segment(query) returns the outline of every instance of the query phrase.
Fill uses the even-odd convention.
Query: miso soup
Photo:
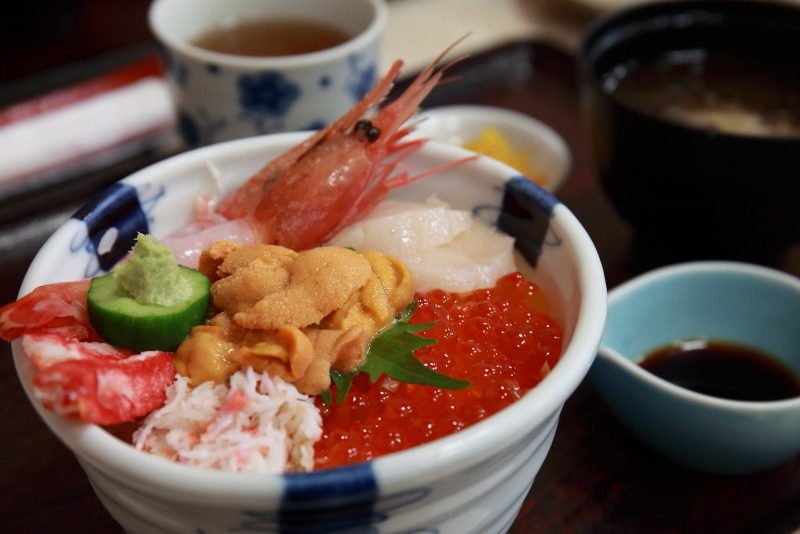
[[[800,135],[800,69],[783,64],[766,62],[746,57],[695,49],[669,52],[646,61],[635,61],[615,67],[603,79],[605,90],[616,95],[621,101],[643,112],[693,127],[704,128],[723,133],[758,136],[789,136]]]

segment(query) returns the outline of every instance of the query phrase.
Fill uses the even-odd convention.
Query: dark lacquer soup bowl
[[[779,248],[800,238],[800,219],[797,204],[800,183],[796,174],[800,161],[800,70],[796,69],[800,51],[800,10],[784,5],[755,2],[723,1],[693,1],[650,4],[614,12],[598,20],[587,32],[580,48],[580,73],[583,84],[583,107],[604,189],[618,212],[639,230],[656,241],[694,248],[710,255],[746,256],[746,250]]]

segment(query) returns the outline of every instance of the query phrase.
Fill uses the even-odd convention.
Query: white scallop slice
[[[410,258],[406,260],[414,276],[416,289],[422,292],[437,289],[453,292],[465,292],[483,288],[493,287],[498,279],[504,275],[515,270],[513,251],[514,238],[497,232],[476,220],[469,229],[459,235],[450,243],[434,248],[421,251],[417,258]]]
[[[425,204],[397,201],[386,201],[380,205],[366,218],[346,228],[335,237],[330,244],[358,249],[374,249],[397,257],[409,266],[414,277],[416,290],[421,291],[436,289],[457,292],[463,292],[493,286],[498,278],[515,269],[513,258],[513,239],[486,226],[475,218],[467,211],[451,209],[445,204],[431,197]]]
[[[389,200],[382,202],[367,217],[343,230],[332,240],[331,244],[359,249],[371,248],[397,257],[436,247],[451,242],[455,237],[468,229],[472,223],[472,215],[467,211],[450,209],[447,205],[431,197],[426,203],[419,203]]]

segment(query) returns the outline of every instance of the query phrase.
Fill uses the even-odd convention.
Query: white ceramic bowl
[[[479,137],[488,128],[496,128],[503,135],[514,150],[523,153],[528,157],[530,166],[543,177],[544,181],[541,185],[549,191],[554,192],[561,186],[570,170],[571,160],[569,148],[561,136],[546,124],[528,115],[511,110],[497,107],[472,105],[458,105],[433,108],[421,112],[415,134],[460,146]]]
[[[314,531],[381,532],[493,533],[507,531],[548,451],[562,405],[583,378],[593,360],[603,329],[606,306],[606,290],[599,256],[585,231],[569,210],[548,193],[494,160],[482,158],[392,192],[392,197],[424,199],[432,193],[459,208],[469,208],[488,220],[496,221],[513,234],[532,264],[520,266],[553,297],[555,314],[565,331],[563,357],[543,382],[510,407],[454,435],[412,449],[353,466],[305,474],[262,476],[209,471],[187,467],[137,451],[97,426],[78,423],[46,411],[31,395],[32,368],[17,342],[13,354],[24,387],[46,424],[77,455],[101,501],[127,532],[298,532],[313,527]],[[179,155],[145,169],[109,189],[56,232],[37,255],[23,283],[22,294],[46,282],[78,279],[108,267],[126,252],[136,231],[148,231],[159,237],[172,233],[190,220],[196,195],[213,189],[207,162],[219,170],[223,188],[230,191],[270,158],[304,138],[302,133],[251,138],[208,147]],[[408,160],[413,169],[425,169],[469,155],[467,151],[432,142]],[[102,256],[94,254],[101,242]]]

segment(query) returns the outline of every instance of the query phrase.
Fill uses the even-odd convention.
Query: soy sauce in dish
[[[641,367],[670,382],[696,392],[727,399],[750,401],[774,401],[800,396],[800,378],[790,369],[771,355],[747,346],[717,340],[683,340],[657,349],[649,353],[640,363]]]
[[[341,44],[350,39],[349,35],[338,29],[327,25],[304,21],[288,20],[268,20],[251,20],[222,25],[209,30],[193,40],[195,46],[208,50],[227,54],[249,56],[282,56],[309,53],[326,49]]]
[[[642,112],[685,125],[730,134],[779,137],[800,135],[800,73],[794,64],[783,64],[720,51],[709,51],[704,49],[671,50],[657,57],[632,61],[615,67],[608,72],[603,79],[604,89],[613,94],[621,101]]]

